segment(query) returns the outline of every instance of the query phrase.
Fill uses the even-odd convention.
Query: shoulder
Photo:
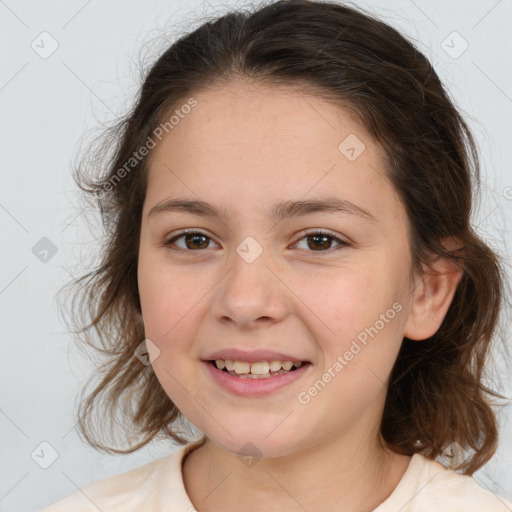
[[[400,510],[405,512],[512,512],[512,504],[503,497],[480,486],[474,478],[446,468],[438,462],[427,458],[420,454],[415,454],[411,459],[409,466],[401,481],[387,500],[378,507],[374,512],[384,512]]]
[[[96,512],[100,510],[106,512],[122,511],[153,512],[168,510],[169,502],[176,506],[176,511],[183,512],[187,511],[188,499],[184,488],[181,467],[182,459],[188,452],[201,442],[201,440],[188,443],[169,456],[158,459],[133,470],[91,483],[47,507],[39,512]]]

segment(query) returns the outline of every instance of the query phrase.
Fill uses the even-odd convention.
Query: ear
[[[452,302],[457,287],[462,278],[463,272],[456,264],[446,258],[436,257],[424,271],[423,275],[419,276],[414,293],[408,318],[403,335],[411,340],[424,340],[434,335],[440,327]],[[452,245],[454,242],[447,242],[442,245]]]

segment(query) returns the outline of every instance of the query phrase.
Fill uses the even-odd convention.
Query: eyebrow
[[[376,217],[362,207],[356,205],[352,202],[331,196],[305,201],[284,201],[273,205],[268,216],[270,220],[276,223],[286,218],[307,215],[320,212],[325,213],[343,213],[358,216],[366,220],[377,221]],[[152,207],[148,214],[147,218],[167,213],[176,212],[180,212],[192,214],[200,216],[211,216],[221,218],[227,218],[228,214],[226,210],[219,211],[213,204],[200,200],[181,198],[165,200]]]

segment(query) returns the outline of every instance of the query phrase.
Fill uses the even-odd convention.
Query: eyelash
[[[192,230],[186,230],[164,241],[163,245],[173,251],[180,252],[198,253],[207,251],[208,249],[193,250],[180,248],[175,248],[169,247],[177,240],[191,234],[194,235],[200,235],[212,241],[214,240],[203,232]],[[318,252],[323,253],[331,253],[344,247],[350,246],[349,242],[340,239],[334,236],[330,232],[317,230],[316,231],[306,232],[296,243],[301,241],[306,238],[313,236],[325,236],[339,243],[340,245],[336,247],[325,250],[320,250],[316,251],[310,250],[306,252],[314,253]]]

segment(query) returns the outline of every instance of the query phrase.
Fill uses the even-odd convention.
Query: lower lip
[[[235,377],[217,368],[210,361],[203,361],[215,382],[228,391],[239,396],[260,396],[269,394],[300,379],[309,369],[310,363],[304,364],[295,370],[287,373],[269,377],[256,379]]]

